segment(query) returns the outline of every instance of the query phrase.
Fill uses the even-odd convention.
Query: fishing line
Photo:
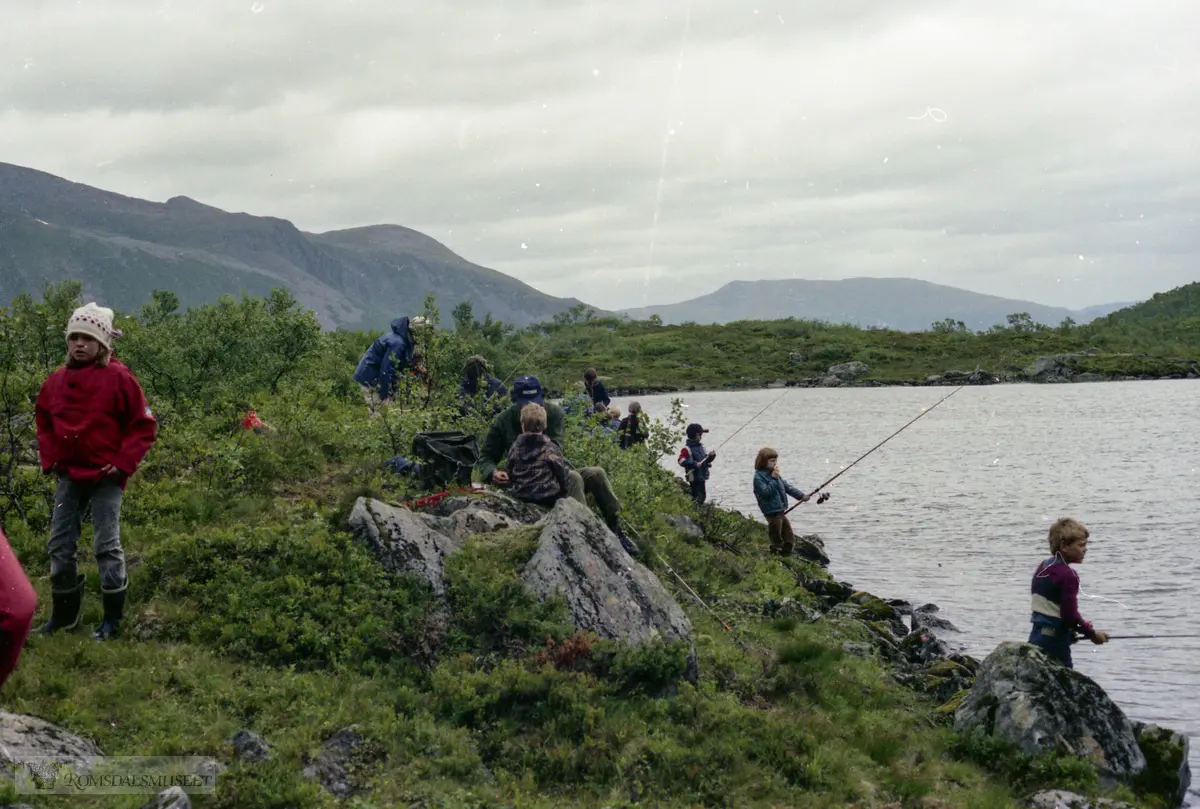
[[[739,433],[775,404],[782,400],[793,388],[788,388],[783,394],[763,408],[718,446],[716,450],[719,450]]]
[[[666,568],[705,609],[719,622],[726,631],[732,632],[732,627],[722,620],[716,613],[674,569],[664,557],[655,549],[654,554],[662,563]],[[626,520],[621,520],[626,530],[634,534],[638,540],[644,542],[643,537]]]
[[[850,464],[842,469],[807,495],[811,497],[829,485],[839,477],[885,444],[942,403],[965,387],[960,386],[931,406],[927,408],[903,426],[873,447]],[[794,504],[785,511],[785,515],[807,500],[803,500]]]

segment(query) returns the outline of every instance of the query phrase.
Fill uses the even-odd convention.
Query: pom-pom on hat
[[[113,327],[114,313],[112,309],[98,306],[95,302],[91,302],[82,307],[76,309],[68,321],[65,334],[68,338],[72,334],[83,334],[93,337],[111,351],[113,340],[121,335],[121,332]]]

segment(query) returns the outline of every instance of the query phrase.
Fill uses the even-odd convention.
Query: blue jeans
[[[48,546],[51,563],[51,587],[54,592],[71,592],[77,587],[77,544],[82,532],[82,523],[85,509],[90,503],[94,528],[94,554],[98,565],[102,592],[118,592],[124,590],[127,582],[125,559],[120,543],[120,514],[123,492],[119,482],[110,478],[92,484],[75,482],[65,475],[59,475]]]
[[[1056,626],[1034,622],[1029,639],[1029,643],[1038,647],[1050,656],[1058,660],[1068,668],[1073,668],[1073,662],[1071,652],[1071,635],[1060,625]]]

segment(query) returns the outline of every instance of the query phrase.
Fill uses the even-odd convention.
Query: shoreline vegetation
[[[588,628],[578,593],[539,598],[533,588],[559,549],[582,561],[623,552],[578,504],[560,503],[541,525],[492,496],[473,491],[418,509],[419,483],[385,471],[386,460],[410,453],[418,432],[453,428],[482,437],[488,420],[460,413],[453,395],[466,357],[483,352],[500,372],[540,372],[567,390],[598,350],[625,357],[620,327],[564,322],[548,345],[527,334],[499,333],[494,343],[474,318],[457,330],[432,330],[421,347],[429,377],[405,376],[395,403],[371,418],[351,374],[370,336],[325,330],[284,291],[181,311],[171,293],[159,293],[135,316],[122,316],[116,353],[140,378],[159,423],[159,439],[126,493],[121,526],[130,579],[127,616],[120,639],[103,644],[69,631],[32,641],[0,697],[5,713],[48,721],[108,756],[202,756],[221,768],[215,794],[192,796],[190,805],[215,809],[309,807],[480,809],[484,807],[854,807],[858,809],[1015,809],[1043,788],[1114,797],[1140,809],[1169,809],[1180,763],[1174,738],[1146,751],[1147,768],[1134,781],[1111,783],[1098,762],[1059,752],[1031,753],[999,736],[955,730],[955,716],[983,663],[953,651],[946,619],[936,609],[873,596],[828,575],[821,540],[807,537],[802,556],[768,557],[766,526],[737,512],[695,505],[659,460],[682,446],[684,417],[678,402],[652,423],[648,440],[625,451],[575,414],[568,416],[564,451],[573,466],[604,466],[643,553],[636,576],[613,575],[612,587],[651,587],[685,641],[627,643]],[[50,604],[45,541],[53,504],[51,479],[39,472],[31,404],[41,383],[63,360],[63,322],[82,297],[79,284],[65,284],[0,311],[0,522],[38,592],[40,620]],[[455,550],[439,560],[437,581],[408,566],[405,547],[424,541]],[[148,797],[83,795],[72,799],[80,807],[139,807]],[[55,805],[50,796],[22,795],[0,778],[0,802]],[[33,744],[20,717],[0,720],[0,731]],[[82,625],[99,621],[99,593],[86,591]],[[251,408],[270,429],[245,430],[241,420]],[[80,571],[95,571],[85,533]],[[784,323],[811,335],[825,335],[825,327]],[[442,318],[431,298],[423,312],[435,325]],[[363,513],[395,517],[365,527]]]

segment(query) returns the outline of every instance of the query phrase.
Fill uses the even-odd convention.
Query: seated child
[[[569,472],[565,459],[557,445],[544,434],[547,424],[547,415],[544,407],[536,403],[529,403],[520,410],[521,433],[508,451],[506,470],[511,494],[521,500],[544,506],[550,506],[569,493]]]
[[[1032,627],[1029,642],[1070,668],[1074,668],[1070,648],[1076,630],[1096,644],[1107,643],[1107,634],[1093,630],[1092,625],[1083,619],[1078,610],[1079,576],[1069,565],[1083,562],[1090,533],[1085,526],[1072,518],[1061,518],[1050,527],[1048,539],[1052,556],[1040,563],[1032,579]]]

